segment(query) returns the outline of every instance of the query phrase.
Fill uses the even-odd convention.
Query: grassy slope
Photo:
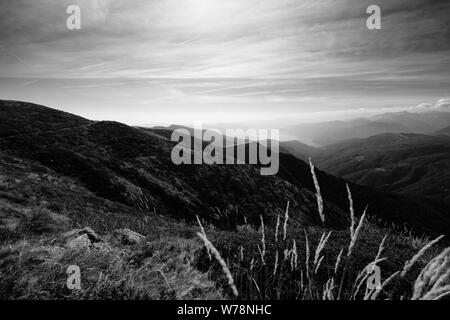
[[[201,247],[199,242],[194,240],[194,228],[181,222],[153,213],[144,213],[138,209],[98,197],[75,180],[58,174],[35,162],[18,158],[0,152],[0,241],[2,245],[0,252],[0,298],[6,299],[29,298],[33,299],[64,298],[134,298],[163,299],[167,298],[188,299],[199,298],[206,299],[222,297],[221,293],[209,279],[206,273],[200,272],[193,267],[195,252]],[[104,246],[92,249],[66,249],[60,240],[61,234],[75,228],[85,227],[90,226],[108,241]],[[146,235],[146,244],[130,247],[124,246],[112,239],[111,234],[116,228],[129,228]],[[72,292],[65,287],[66,267],[72,264],[78,265],[83,271],[82,279],[83,290],[79,292]],[[151,266],[140,271],[144,265]]]
[[[130,177],[127,164],[138,164],[151,171],[158,167],[158,158],[148,166],[147,159],[142,159],[142,153],[147,153],[150,159],[155,156],[151,149],[159,146],[160,138],[113,123],[82,123],[82,127],[69,129],[70,135],[44,135],[27,135],[26,139],[11,135],[1,143],[0,162],[0,226],[1,230],[0,269],[0,286],[1,298],[61,298],[111,298],[118,299],[135,298],[168,299],[199,298],[203,299],[231,297],[229,289],[215,261],[210,261],[196,233],[200,229],[188,221],[163,214],[159,207],[147,209],[147,203],[138,197],[113,199],[121,192],[113,188],[136,183]],[[274,220],[279,215],[283,216],[284,201],[280,201],[279,209],[273,206],[262,212],[266,223],[266,264],[261,266],[257,245],[262,246],[260,229],[254,226],[259,219],[259,213],[251,224],[235,221],[238,226],[235,231],[220,231],[214,225],[216,221],[205,216],[202,220],[208,235],[229,264],[240,292],[240,298],[317,298],[340,249],[348,246],[348,232],[335,230],[325,248],[323,263],[314,277],[314,291],[298,290],[301,277],[300,269],[291,270],[283,257],[284,250],[296,241],[299,265],[305,263],[306,233],[312,256],[324,229],[318,227],[303,227],[298,217],[298,206],[291,207],[286,240],[274,243]],[[366,223],[351,260],[345,287],[347,295],[360,268],[374,259],[384,233],[390,233],[384,255],[388,259],[382,264],[384,280],[393,270],[398,270],[425,241]],[[88,249],[66,249],[61,241],[61,233],[72,229],[89,225],[105,239],[105,245]],[[419,270],[432,256],[432,252],[421,258],[416,269],[404,279],[385,292],[388,297],[397,298],[401,295],[410,296],[413,281]],[[129,228],[146,236],[145,244],[134,246],[124,246],[113,239],[112,233],[115,228]],[[66,269],[69,264],[79,265],[83,271],[82,275],[83,291],[69,292],[65,287]],[[311,222],[316,221],[314,198],[308,197],[308,191],[302,200],[301,209],[305,211],[311,206]],[[295,187],[278,179],[279,193],[285,195]],[[274,256],[278,250],[280,258],[278,273],[273,276]],[[98,170],[107,168],[106,180],[97,181],[103,177]],[[208,177],[222,173],[214,171],[203,173]],[[186,175],[190,180],[203,172],[194,170],[195,176]],[[253,258],[254,264],[249,278],[248,269]],[[326,207],[327,219],[332,217],[330,208]],[[241,245],[245,253],[244,260],[240,256]],[[154,142],[146,145],[138,142]]]
[[[287,199],[291,200],[292,209],[297,211],[299,223],[311,216],[315,215],[315,203],[313,193],[300,185],[296,187],[285,181],[276,177],[261,176],[256,168],[248,165],[232,166],[199,166],[193,165],[177,166],[172,163],[170,156],[174,143],[161,135],[113,122],[91,122],[86,120],[82,126],[54,132],[49,131],[32,113],[27,117],[17,116],[27,112],[29,107],[18,104],[0,108],[0,125],[7,124],[15,128],[29,128],[33,123],[42,134],[26,135],[10,135],[0,136],[0,147],[11,154],[24,158],[34,160],[64,175],[77,179],[98,196],[147,210],[155,210],[175,216],[192,219],[195,215],[199,215],[221,226],[231,226],[244,220],[244,212],[247,219],[252,222],[257,222],[260,214],[273,216],[272,212],[286,204]],[[335,221],[341,224],[347,220],[342,210],[330,205],[329,214],[336,217]],[[78,118],[66,120],[65,115],[53,115],[52,119],[60,118],[58,127],[66,127],[65,123],[79,122]],[[46,112],[59,114],[56,110],[46,109]],[[237,206],[239,211],[233,210]]]
[[[376,187],[387,191],[414,194],[450,201],[449,191],[450,187],[450,138],[445,136],[432,136],[412,134],[383,134],[364,139],[358,139],[326,147],[326,153],[315,158],[319,167],[326,171],[356,183],[372,187]]]
[[[2,248],[0,252],[0,285],[2,298],[36,298],[80,299],[95,298],[132,299],[143,298],[152,299],[215,298],[232,297],[216,261],[209,260],[196,235],[198,227],[151,213],[144,214],[137,209],[97,197],[74,180],[60,175],[34,162],[1,154],[1,208]],[[312,255],[324,230],[314,227],[304,229],[288,223],[286,240],[275,243],[273,228],[266,227],[266,265],[262,266],[257,248],[261,243],[261,229],[246,225],[239,226],[237,232],[219,231],[211,225],[206,227],[206,232],[228,262],[236,280],[242,298],[258,299],[273,298],[298,298],[299,270],[291,271],[289,261],[280,260],[280,272],[273,277],[274,255],[277,250],[281,257],[285,247],[291,248],[294,239],[298,247],[299,265],[305,263],[305,234],[307,234]],[[399,235],[367,223],[356,247],[350,273],[352,277],[376,255],[380,241],[386,233],[390,233],[384,255],[389,259],[381,265],[385,277],[402,266],[418,249],[424,242],[407,235]],[[107,241],[103,247],[92,249],[65,249],[60,240],[60,234],[73,228],[91,226]],[[326,280],[340,250],[349,242],[348,231],[334,231],[324,251],[325,260],[317,276],[317,282]],[[146,244],[130,247],[119,244],[110,237],[113,229],[127,227],[146,235]],[[66,267],[76,263],[83,271],[83,291],[72,292],[65,288]],[[402,285],[401,294],[411,294],[411,281],[418,273],[417,267]],[[247,274],[252,258],[255,262],[250,278]],[[241,245],[245,253],[244,260],[239,259]],[[399,295],[392,287],[386,294]],[[259,284],[257,290],[252,278]]]

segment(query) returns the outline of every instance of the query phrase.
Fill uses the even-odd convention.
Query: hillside
[[[233,297],[221,274],[220,266],[210,260],[196,234],[200,230],[198,226],[149,211],[145,211],[99,197],[86,188],[78,180],[64,176],[34,161],[22,159],[0,151],[0,299],[229,299]],[[272,228],[266,228],[267,236],[266,242],[267,257],[266,264],[262,266],[257,247],[261,242],[261,230],[246,223],[238,226],[237,231],[221,231],[205,224],[206,233],[227,261],[234,275],[239,292],[239,299],[261,299],[263,295],[272,299],[310,299],[317,296],[303,288],[299,274],[306,260],[304,247],[309,243],[318,244],[323,235],[321,228],[299,228],[289,222],[286,241],[274,242]],[[361,270],[376,255],[383,237],[388,234],[383,254],[388,258],[382,265],[386,275],[400,269],[427,241],[402,234],[398,236],[388,229],[378,229],[369,222],[365,225],[352,259],[351,270]],[[348,230],[335,230],[324,249],[322,266],[317,274],[314,286],[320,290],[320,284],[334,266],[340,248],[348,244]],[[273,276],[273,253],[279,247],[290,251],[293,239],[299,248],[294,267],[290,261],[280,260],[280,275]],[[66,286],[68,265],[76,265],[81,268],[83,277],[81,290],[71,291]],[[411,295],[412,290],[400,282],[400,286],[391,287],[383,293],[383,297],[397,298],[401,294]],[[139,239],[121,238],[117,235],[119,230],[134,230],[128,233],[138,232]],[[438,251],[433,250],[417,263],[422,268]],[[407,281],[413,281],[420,269],[414,267]],[[246,251],[242,259],[235,253]],[[349,288],[344,298],[348,299],[351,292]],[[354,289],[353,283],[349,281],[349,287]],[[249,285],[249,278],[256,286]]]
[[[422,196],[390,193],[383,189],[378,190],[356,184],[351,184],[357,212],[362,212],[367,204],[370,208],[369,214],[379,220],[382,225],[392,223],[427,234],[447,233],[447,226],[450,218],[447,213],[450,208],[448,204],[437,197],[433,199]],[[311,147],[301,143],[292,142],[288,144],[281,142],[279,155],[280,167],[277,177],[299,188],[304,188],[315,193],[315,187],[311,178],[310,168],[306,162],[306,153],[311,152],[310,156],[317,157],[321,156],[324,149]],[[345,186],[347,181],[321,171],[316,168],[317,175],[321,182],[321,190],[330,205],[340,209],[345,212],[348,208],[348,200]],[[310,225],[321,225],[320,221],[317,215],[304,216],[301,222]],[[335,220],[338,216],[329,216],[329,226],[335,228],[342,222]],[[297,150],[300,146],[300,154],[304,155],[304,161],[293,155],[291,150]],[[170,130],[162,130],[146,129],[170,137]],[[255,141],[245,145],[246,156],[251,145],[256,145]],[[237,147],[227,147],[226,149],[233,148]]]
[[[170,159],[171,150],[175,143],[170,141],[167,131],[159,129],[140,129],[113,122],[95,122],[55,110],[25,103],[5,102],[0,109],[0,126],[28,134],[13,134],[6,129],[0,139],[0,149],[17,157],[36,161],[60,174],[76,179],[97,196],[138,208],[191,221],[197,215],[222,228],[231,228],[245,220],[257,224],[262,214],[270,225],[275,223],[275,213],[286,206],[287,201],[291,201],[292,222],[301,225],[321,225],[318,218],[315,191],[308,164],[294,157],[280,153],[280,170],[277,176],[261,176],[257,167],[249,165],[191,165],[175,166]],[[355,203],[359,213],[367,203],[370,207],[369,214],[380,218],[387,223],[405,224],[414,229],[428,234],[447,233],[450,228],[450,218],[447,213],[447,206],[438,201],[431,201],[391,195],[354,185]],[[344,181],[319,171],[318,175],[326,200],[325,207],[330,228],[344,228],[348,220],[346,212],[348,205]],[[42,120],[43,116],[53,120],[51,125]],[[422,223],[432,217],[430,223]]]
[[[280,153],[280,172],[274,177],[261,176],[257,167],[247,165],[231,166],[174,166],[169,157],[174,143],[170,141],[170,129],[160,128],[151,129],[135,128],[113,122],[95,122],[49,108],[21,102],[1,101],[0,107],[0,299],[222,299],[235,297],[237,290],[241,299],[346,299],[363,298],[355,285],[356,277],[382,250],[386,260],[381,263],[386,275],[402,269],[407,261],[423,246],[429,244],[429,239],[409,234],[409,227],[427,236],[449,233],[448,207],[437,201],[386,193],[351,183],[355,213],[359,217],[365,205],[369,204],[368,217],[361,218],[358,239],[349,237],[349,203],[345,187],[346,181],[316,170],[324,202],[325,223],[318,216],[315,189],[309,165],[289,154]],[[416,294],[413,284],[420,271],[441,249],[433,249],[422,256],[408,272],[383,291],[381,298],[395,299]],[[237,289],[232,291],[222,273],[223,266],[208,258],[208,252],[198,235],[207,236],[230,267]],[[82,271],[82,289],[73,292],[66,287],[68,264],[79,266]],[[333,269],[333,278],[342,279],[343,296],[334,288],[325,288]],[[357,242],[352,254],[345,253],[341,269],[335,267],[337,258],[349,245],[349,241]],[[308,252],[315,247],[317,259],[310,262]],[[276,220],[281,218],[285,221],[282,228]],[[310,284],[304,285],[303,272]],[[283,251],[285,259],[275,258]],[[285,213],[287,200],[291,203]]]
[[[113,122],[94,122],[44,107],[23,103],[2,102],[0,109],[0,127],[5,128],[0,136],[0,149],[18,157],[35,161],[63,175],[76,179],[98,196],[132,206],[190,220],[198,215],[222,227],[232,226],[246,218],[252,222],[258,222],[260,214],[272,214],[272,210],[285,207],[289,199],[298,223],[312,222],[311,216],[315,217],[316,206],[314,193],[302,186],[297,187],[277,177],[262,177],[256,167],[246,165],[234,166],[205,166],[193,165],[177,166],[173,164],[170,157],[172,148],[175,144],[157,129],[153,132]],[[348,219],[342,210],[330,203],[329,208],[330,219],[336,223],[335,227],[343,226]],[[43,120],[46,116],[52,123]]]
[[[444,136],[433,136],[417,134],[390,134],[382,134],[363,139],[356,139],[328,146],[322,150],[321,154],[314,157],[318,167],[335,175],[358,184],[377,188],[386,191],[425,196],[450,202],[450,137]]]
[[[448,126],[440,130],[433,132],[434,135],[446,135],[450,136],[450,126]]]
[[[314,147],[295,140],[292,141],[284,141],[280,142],[280,152],[283,153],[291,154],[297,158],[302,160],[304,161],[308,161],[309,157],[312,157],[319,152],[322,149]]]

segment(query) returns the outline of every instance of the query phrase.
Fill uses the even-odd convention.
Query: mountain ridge
[[[257,167],[248,165],[221,165],[201,166],[197,165],[175,166],[170,159],[171,150],[175,144],[164,134],[158,134],[157,130],[135,128],[116,122],[87,120],[50,109],[44,109],[48,113],[59,113],[50,115],[50,119],[61,119],[51,124],[36,120],[42,116],[35,113],[23,113],[34,106],[26,103],[0,101],[0,126],[7,125],[19,132],[30,127],[41,134],[6,136],[0,139],[1,150],[19,157],[36,161],[53,170],[76,179],[99,196],[147,211],[156,211],[169,214],[180,219],[194,219],[196,214],[222,228],[232,228],[247,219],[251,223],[259,225],[261,214],[268,224],[275,224],[277,213],[281,215],[289,199],[292,223],[300,225],[321,225],[317,212],[314,186],[308,165],[291,155],[280,153],[280,171],[277,176],[264,177],[260,175]],[[405,224],[419,232],[430,234],[448,232],[450,224],[445,205],[438,202],[388,194],[351,184],[358,214],[369,203],[369,214],[382,218],[387,223]],[[325,210],[329,228],[346,228],[348,223],[348,203],[345,186],[346,181],[316,170],[325,201]],[[64,127],[68,123],[81,125],[52,134],[48,129]],[[424,224],[426,217],[434,217],[432,222]]]
[[[291,200],[291,210],[299,212],[298,217],[299,223],[314,223],[316,214],[314,194],[306,188],[298,188],[276,177],[262,177],[256,168],[248,165],[230,166],[203,166],[193,165],[177,166],[172,163],[170,157],[172,147],[176,144],[167,138],[149,130],[143,130],[115,122],[82,120],[78,118],[69,119],[68,123],[81,121],[82,125],[54,135],[48,130],[48,124],[37,122],[39,126],[34,131],[42,134],[5,136],[0,141],[0,148],[20,157],[34,160],[58,172],[78,179],[97,195],[133,206],[138,202],[140,206],[155,208],[183,218],[194,219],[196,215],[213,220],[211,212],[218,210],[223,213],[221,219],[232,221],[220,221],[220,225],[242,223],[245,214],[251,222],[258,223],[259,215],[286,207],[287,200]],[[29,127],[29,122],[33,122],[36,116],[16,117],[31,106],[21,102],[9,107],[4,105],[0,109],[0,125],[8,123],[17,130]],[[330,219],[335,214],[337,226],[343,227],[347,219],[343,211],[330,203],[329,207]],[[237,205],[242,212],[232,216],[226,210]],[[56,112],[53,118],[68,116],[46,108],[49,113]],[[59,123],[58,128],[67,126]]]
[[[429,111],[424,113],[401,112],[394,112],[381,114],[366,118],[359,118],[351,120],[330,121],[311,124],[303,124],[282,128],[288,133],[295,136],[300,141],[304,140],[311,141],[322,146],[328,145],[356,138],[365,138],[383,133],[398,133],[405,132],[421,134],[426,134],[436,130],[436,128],[444,128],[450,125],[450,112]]]
[[[335,175],[358,184],[393,192],[425,196],[450,202],[450,185],[446,177],[450,177],[450,136],[434,136],[422,134],[404,133],[384,133],[366,138],[354,139],[330,145],[322,149],[321,153],[315,154],[314,158],[320,168]]]

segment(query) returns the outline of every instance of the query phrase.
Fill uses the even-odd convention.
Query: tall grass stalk
[[[319,183],[317,177],[316,178],[315,168],[312,162],[311,158],[309,158],[309,160],[310,168],[314,184],[316,190],[316,194],[318,209],[319,215],[323,225],[325,222],[325,217],[323,211],[323,201],[322,197]]]
[[[202,234],[206,237],[206,233],[202,224],[198,215],[196,215],[196,218],[200,228]],[[206,245],[207,253],[210,261],[211,259],[212,261],[211,251],[210,253],[210,248],[207,246]]]
[[[277,215],[277,220],[275,230],[275,243],[278,243],[278,235],[280,223],[280,215]]]
[[[346,184],[347,194],[348,194],[349,206],[351,220],[350,233],[352,239],[353,237],[353,236],[355,225],[355,216],[354,211],[353,200],[352,196],[351,191],[348,184]]]
[[[450,248],[446,248],[440,254],[430,261],[427,265],[421,272],[414,284],[414,291],[412,300],[437,300],[449,297],[450,295],[450,286],[449,282],[450,278]]]
[[[203,241],[210,251],[214,256],[222,268],[222,270],[228,280],[228,283],[235,297],[239,296],[238,295],[238,291],[235,285],[233,277],[225,261],[221,256],[219,252],[214,246],[208,239],[204,233],[198,232],[197,234]]]
[[[373,261],[367,264],[364,269],[359,271],[351,267],[356,257],[356,244],[360,241],[363,230],[378,226],[367,218],[368,207],[366,207],[358,220],[354,207],[354,201],[349,185],[345,185],[349,204],[350,222],[350,237],[347,245],[341,247],[335,259],[334,268],[332,263],[327,278],[323,279],[323,273],[319,272],[321,267],[332,261],[323,253],[329,245],[332,231],[322,232],[315,251],[311,252],[311,241],[306,228],[304,228],[304,261],[298,265],[297,241],[293,239],[291,247],[286,241],[287,235],[287,226],[289,218],[289,201],[286,207],[283,228],[283,242],[280,243],[281,235],[280,225],[281,215],[277,216],[274,238],[266,238],[264,219],[260,215],[261,225],[261,234],[260,243],[257,235],[255,241],[261,260],[260,264],[258,257],[251,257],[250,266],[243,254],[243,246],[240,246],[240,252],[239,265],[233,270],[242,270],[248,278],[243,284],[243,295],[247,298],[245,290],[248,290],[249,297],[260,299],[272,298],[281,299],[285,296],[294,294],[298,299],[325,299],[329,300],[356,299],[374,300],[378,299],[381,293],[392,287],[389,297],[398,297],[402,299],[442,299],[450,296],[450,248],[443,251],[423,268],[414,284],[412,297],[408,291],[402,291],[403,281],[398,284],[394,282],[404,277],[424,256],[426,252],[442,238],[441,236],[432,241],[426,241],[421,238],[415,237],[413,248],[418,244],[422,243],[420,250],[409,260],[405,263],[403,269],[393,273],[378,286],[372,288],[368,286],[364,287],[378,264],[388,259],[383,256],[388,241],[392,236],[392,241],[405,241],[396,238],[396,234],[389,233],[389,239],[386,234],[380,242]],[[237,296],[237,290],[226,263],[220,257],[217,250],[213,251],[212,246],[207,240],[203,227],[200,228],[202,232],[197,234],[204,240],[206,245],[222,266],[223,272],[229,280],[230,287],[234,287]],[[320,219],[324,227],[323,201],[314,168],[310,158],[311,172],[316,190],[316,195]],[[267,240],[274,240],[275,246],[266,245]],[[272,247],[276,252],[268,252]],[[295,286],[292,290],[292,279]],[[269,255],[274,258],[268,259]]]
[[[262,256],[262,260],[265,261],[266,251],[266,247],[265,232],[265,228],[264,221],[262,215],[260,215],[261,223],[261,240],[262,250],[261,254]]]
[[[425,253],[425,252],[438,242],[445,236],[441,235],[420,249],[418,253],[410,260],[406,262],[402,271],[400,274],[401,277],[404,277],[407,273],[414,265]]]
[[[289,217],[289,202],[288,200],[287,205],[285,212],[285,217],[283,229],[284,234],[283,235],[283,240],[286,240],[287,232],[287,228]]]
[[[351,257],[352,253],[353,250],[363,225],[367,210],[367,205],[360,219],[357,227],[353,231],[353,227],[350,228],[350,243],[347,251],[346,260],[342,274],[339,289],[337,298],[340,299],[341,297],[344,284],[345,280],[348,270]],[[350,208],[350,213],[354,212],[353,204],[353,200],[349,202]],[[352,218],[353,220],[354,218],[354,214]]]

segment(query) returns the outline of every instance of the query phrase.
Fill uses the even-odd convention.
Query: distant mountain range
[[[101,121],[92,121],[70,114],[30,103],[10,101],[0,101],[0,150],[3,155],[27,162],[34,161],[60,175],[70,177],[99,197],[115,202],[183,220],[192,220],[198,215],[220,228],[231,228],[245,220],[258,225],[262,214],[268,224],[275,224],[276,214],[285,207],[289,199],[292,224],[302,225],[320,225],[313,181],[311,177],[309,165],[285,150],[280,153],[280,170],[277,176],[261,176],[257,167],[250,165],[173,165],[170,155],[175,142],[170,141],[171,128],[135,128],[117,122]],[[369,215],[374,216],[384,223],[394,223],[407,226],[419,232],[433,235],[450,233],[450,206],[440,199],[391,193],[351,183],[357,213],[361,213],[365,206],[369,204]],[[327,217],[327,226],[331,228],[348,228],[348,201],[345,187],[346,181],[318,170],[317,174],[325,201],[325,213]],[[317,152],[317,150],[301,144],[295,144],[304,152]],[[325,158],[314,159],[322,170],[327,162]],[[425,154],[429,150],[424,147],[417,155]],[[377,151],[376,142],[372,150]],[[439,141],[446,138],[435,137]]]
[[[323,149],[321,153],[316,153],[314,158],[320,168],[335,175],[359,184],[378,188],[382,190],[420,195],[450,201],[450,136],[436,136],[400,133],[386,133],[363,139],[356,139],[341,143],[330,145]]]
[[[415,113],[406,112],[388,113],[374,116],[367,119],[363,118],[346,121],[334,121],[309,124],[303,124],[282,128],[283,131],[300,141],[310,141],[315,144],[323,146],[355,138],[364,138],[383,133],[399,133],[403,132],[423,134],[427,134],[450,126],[450,112],[441,112],[429,111],[431,112]]]
[[[450,137],[450,126],[448,126],[440,130],[434,132],[435,135],[449,135]]]
[[[301,142],[294,140],[290,140],[292,141],[286,141],[280,142],[280,146],[279,146],[281,154],[282,153],[286,153],[291,154],[299,159],[300,159],[304,161],[308,161],[309,158],[321,153],[323,149],[323,148],[314,147]]]
[[[281,152],[289,153],[305,161],[311,156],[319,168],[334,175],[355,183],[391,192],[419,195],[442,200],[450,203],[450,136],[444,134],[449,128],[435,132],[431,135],[404,133],[385,133],[361,139],[353,139],[319,148],[309,147],[294,141],[282,142],[280,148]]]

